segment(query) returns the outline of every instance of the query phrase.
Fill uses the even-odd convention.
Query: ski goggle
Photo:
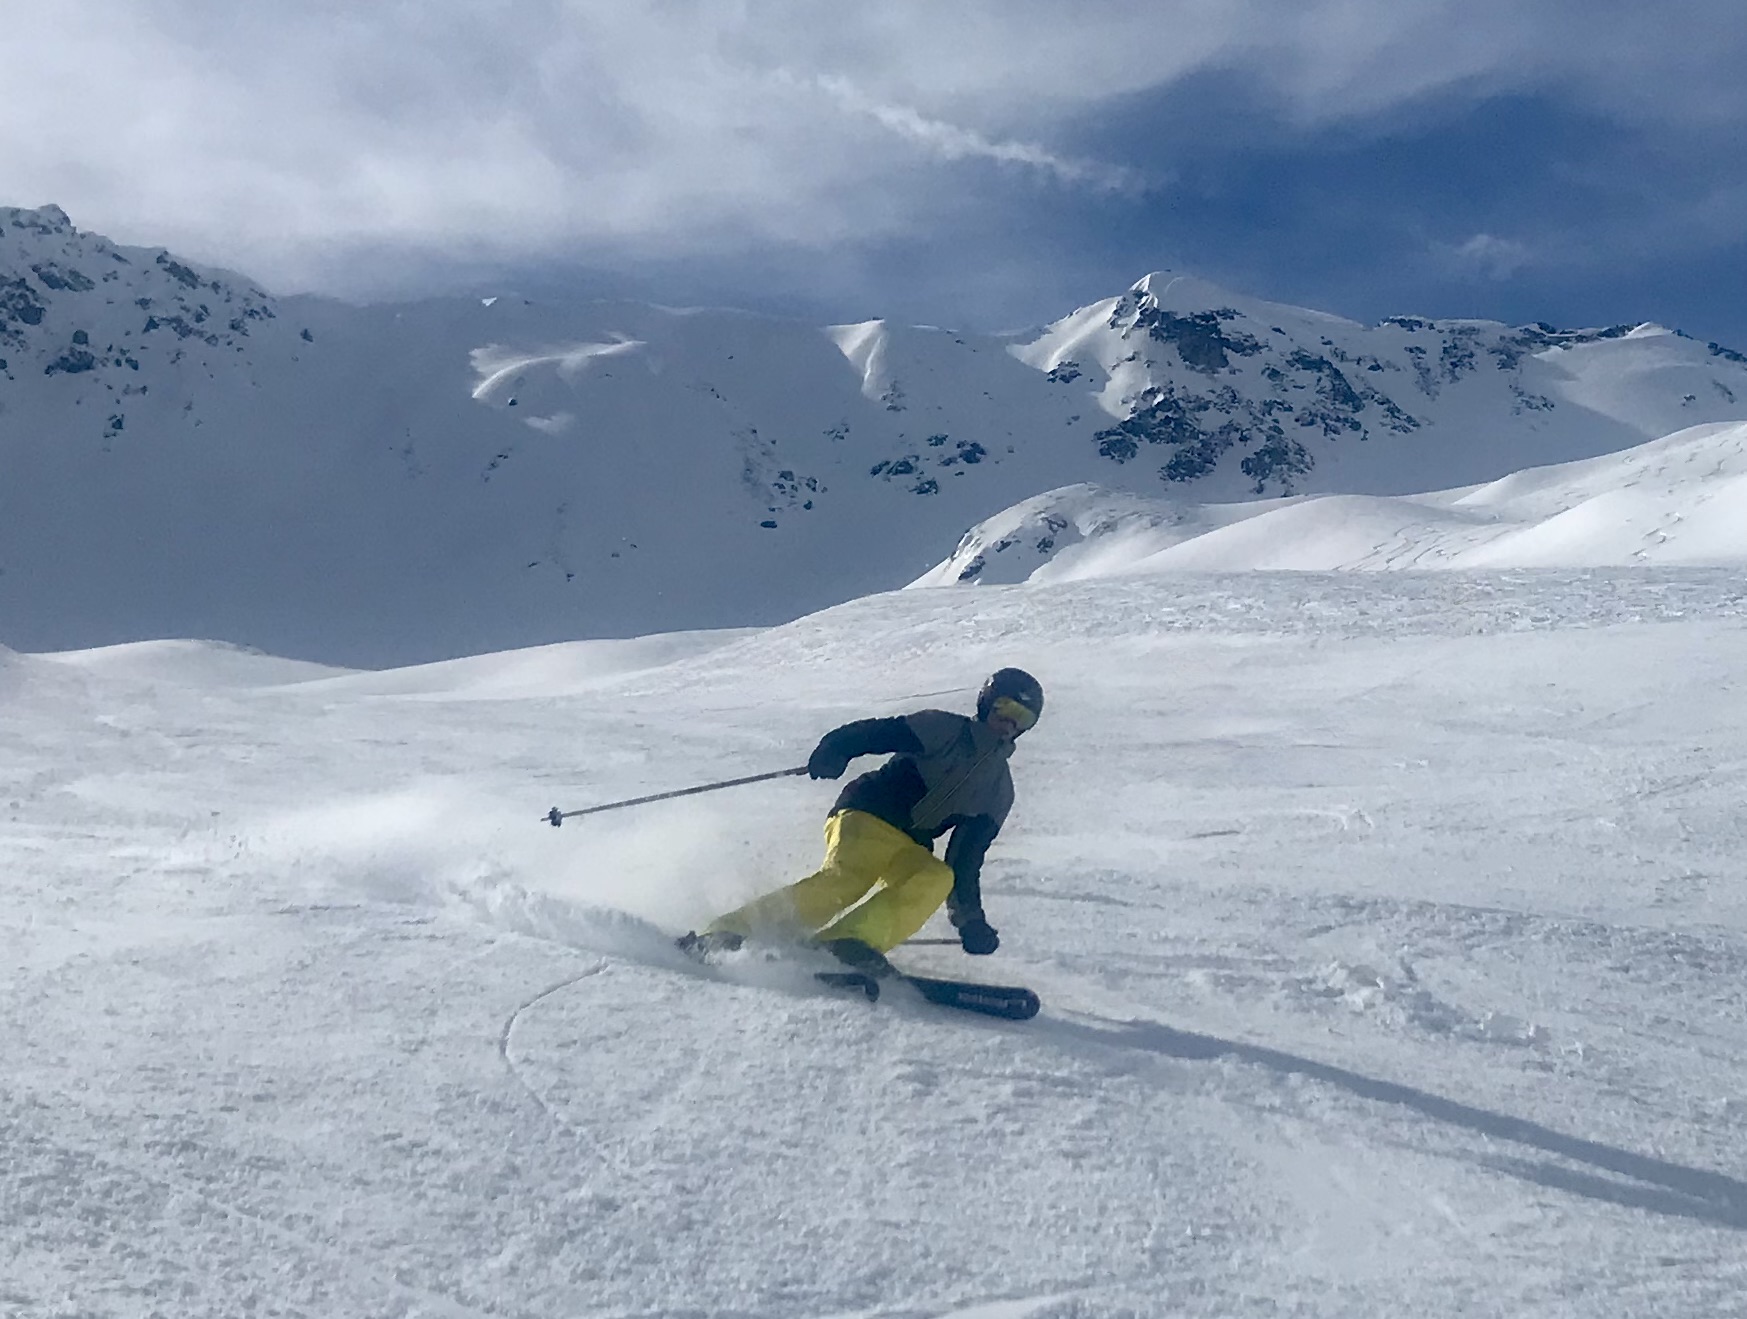
[[[1036,724],[1038,717],[1037,713],[1012,697],[1000,696],[993,701],[991,711],[1011,721],[1020,732],[1026,731]]]

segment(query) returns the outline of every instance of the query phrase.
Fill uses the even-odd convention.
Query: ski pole
[[[543,818],[555,827],[559,827],[564,819],[634,806],[785,777],[805,775],[808,771],[806,766],[792,768],[629,799],[571,811],[561,811],[555,806]]]

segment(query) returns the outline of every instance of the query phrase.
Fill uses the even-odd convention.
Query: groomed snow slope
[[[394,685],[391,674],[295,680],[272,658],[198,648],[0,660],[0,1031],[0,1309],[9,1315],[715,1317],[1472,1316],[1720,1319],[1739,1314],[1747,1211],[1747,896],[1738,881],[1747,772],[1747,589],[1736,570],[1146,577],[966,592],[893,592],[756,634],[681,641],[642,670],[590,652],[500,658],[513,699],[481,699],[491,660]],[[933,704],[963,707],[983,671],[1011,661],[1042,675],[1051,703],[1015,758],[1020,807],[990,857],[985,891],[1003,950],[977,963],[937,946],[904,950],[908,963],[1033,984],[1047,1008],[1027,1025],[831,997],[757,959],[707,975],[674,956],[667,937],[813,862],[833,785],[791,780],[548,828],[541,813],[796,763],[839,720]]]
[[[1747,564],[1747,424],[1714,424],[1694,427],[1617,454],[1520,472],[1483,486],[1403,497],[1327,495],[1229,505],[1197,505],[1155,500],[1085,485],[1062,488],[1013,506],[967,532],[952,555],[912,583],[918,587],[982,582],[1061,581],[1137,572],[1278,570],[1302,571],[1617,566],[1640,564]]]

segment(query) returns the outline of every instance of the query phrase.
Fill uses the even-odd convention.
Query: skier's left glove
[[[960,941],[965,953],[973,955],[991,955],[999,948],[999,937],[995,929],[979,914],[964,920],[958,927]]]
[[[806,768],[810,777],[815,780],[840,778],[846,771],[849,760],[823,739],[810,757]]]

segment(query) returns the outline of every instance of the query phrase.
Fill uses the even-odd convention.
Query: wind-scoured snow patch
[[[881,400],[889,393],[891,382],[886,368],[887,326],[882,319],[862,323],[827,327],[826,333],[862,378],[861,393],[868,399]]]
[[[968,531],[952,555],[911,584],[921,586],[1027,581],[1064,581],[1130,573],[1184,571],[1571,568],[1651,564],[1720,566],[1747,563],[1747,423],[1697,426],[1618,454],[1520,472],[1490,484],[1413,496],[1326,495],[1226,505],[1186,505],[1075,485],[1014,505]]]
[[[106,678],[176,684],[196,688],[261,688],[329,679],[351,672],[339,667],[279,657],[255,649],[224,642],[189,640],[155,640],[82,650],[42,654],[44,660]]]
[[[609,342],[584,343],[536,353],[521,352],[494,344],[475,349],[471,356],[473,367],[479,378],[472,395],[477,402],[494,402],[522,375],[538,367],[550,366],[564,379],[571,380],[585,372],[595,359],[623,355],[644,347],[642,343],[627,336],[619,336]]]
[[[577,343],[558,348],[529,352],[492,344],[475,349],[470,356],[478,380],[471,393],[474,401],[500,409],[515,409],[527,425],[552,436],[566,432],[576,424],[575,412],[561,405],[573,399],[576,384],[598,360],[628,355],[646,347],[643,342],[619,333],[609,341]]]

